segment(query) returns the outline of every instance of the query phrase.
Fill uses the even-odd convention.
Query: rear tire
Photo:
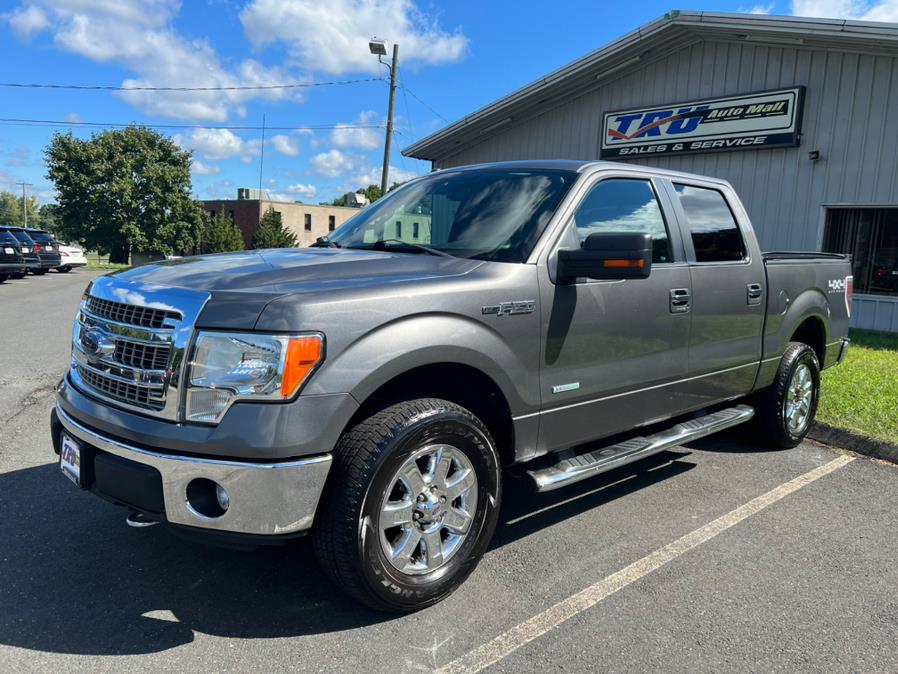
[[[9,275],[10,278],[17,279],[21,279],[25,277],[26,273],[27,272],[17,272]]]
[[[395,404],[358,423],[341,437],[334,452],[334,461],[317,514],[312,534],[317,557],[326,574],[353,598],[374,609],[395,612],[415,611],[438,602],[460,586],[477,565],[489,543],[497,522],[501,495],[501,479],[498,453],[488,430],[476,416],[456,404],[441,399],[420,399]]]
[[[35,275],[41,275],[41,276],[46,274],[48,270],[46,269],[36,269],[31,272]]]
[[[9,277],[9,275],[7,274],[0,274],[0,284],[4,283]]]
[[[753,439],[768,445],[783,448],[793,448],[802,442],[814,420],[819,400],[820,386],[820,368],[816,353],[809,345],[792,341],[788,346],[780,362],[774,382],[771,386],[755,394],[752,403],[755,409]]]
[[[63,266],[57,268],[57,271],[63,273],[67,273],[71,271],[73,267],[69,266]]]

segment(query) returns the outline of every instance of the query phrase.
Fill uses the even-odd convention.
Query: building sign
[[[757,149],[799,145],[799,140],[804,87],[786,89],[653,107],[605,113],[600,155],[601,159],[681,153],[724,151],[743,149]]]

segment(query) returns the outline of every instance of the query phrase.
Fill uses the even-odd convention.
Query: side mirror
[[[653,245],[651,235],[646,233],[595,233],[589,235],[580,249],[563,249],[558,251],[557,260],[557,279],[563,283],[570,283],[579,278],[586,278],[603,280],[644,279],[650,275]]]

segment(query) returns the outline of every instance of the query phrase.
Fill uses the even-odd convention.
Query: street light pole
[[[23,186],[22,187],[23,198],[22,196],[23,205],[24,225],[27,229],[28,224],[27,221],[27,187],[33,185],[26,182],[20,182],[16,184]]]
[[[393,128],[394,105],[396,85],[396,77],[398,69],[399,57],[399,45],[394,43],[393,48],[392,60],[390,64],[390,85],[388,111],[381,184],[381,189],[382,195],[386,195],[388,187],[389,169],[389,165]]]

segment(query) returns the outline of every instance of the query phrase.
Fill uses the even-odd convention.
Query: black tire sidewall
[[[361,505],[359,521],[359,558],[364,579],[373,594],[397,610],[415,609],[435,603],[458,587],[475,568],[490,541],[498,518],[501,484],[496,452],[487,433],[461,414],[451,410],[444,410],[409,420],[393,439],[376,464],[371,481]],[[404,575],[390,564],[382,549],[376,523],[380,505],[393,477],[410,455],[425,445],[442,443],[450,444],[466,455],[471,462],[477,475],[478,495],[476,513],[467,537],[448,563],[431,573],[419,575]]]
[[[818,360],[814,351],[808,346],[803,345],[786,355],[781,365],[780,375],[778,379],[776,402],[776,419],[777,429],[785,444],[793,446],[798,444],[803,440],[814,421],[819,401],[820,391],[820,369]],[[785,416],[786,397],[794,373],[801,364],[807,365],[811,373],[813,386],[811,403],[807,422],[802,430],[797,435],[789,429],[788,421]]]

